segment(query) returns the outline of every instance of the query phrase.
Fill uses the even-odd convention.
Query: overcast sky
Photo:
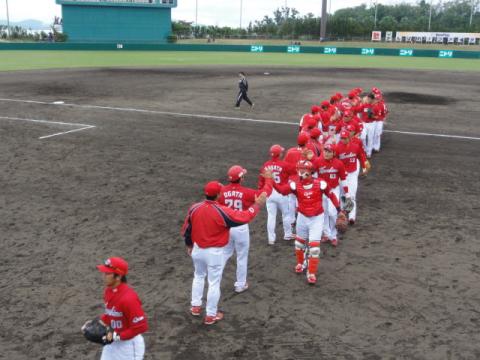
[[[279,7],[284,6],[286,2],[289,7],[293,7],[300,11],[301,15],[311,12],[318,16],[321,11],[321,0],[243,0],[243,19],[242,23],[245,28],[250,20],[251,21],[262,19],[264,15],[271,15],[274,10]],[[238,26],[240,21],[240,0],[198,0],[198,20],[199,24],[226,26]],[[9,0],[10,20],[15,21],[30,19],[37,19],[47,23],[51,23],[54,16],[61,16],[61,7],[55,4],[55,0]],[[195,6],[196,0],[178,0],[178,7],[173,9],[172,16],[174,20],[178,20],[195,21]],[[365,3],[370,4],[372,0],[346,0],[342,1],[333,1],[331,5],[330,12],[339,8],[353,6]],[[6,8],[4,0],[0,0],[0,19],[6,19]],[[387,3],[391,4],[400,0],[380,0],[381,3]]]

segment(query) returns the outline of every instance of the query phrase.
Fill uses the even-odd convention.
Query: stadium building
[[[68,42],[87,42],[146,43],[159,43],[166,42],[167,37],[171,34],[171,9],[177,6],[177,0],[56,0],[56,3],[62,5],[63,31],[68,37]]]

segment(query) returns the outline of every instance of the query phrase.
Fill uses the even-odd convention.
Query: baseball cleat
[[[284,237],[284,240],[287,241],[291,241],[295,239],[295,236],[291,235],[293,236],[288,236]]]
[[[248,283],[244,283],[246,284],[243,286],[235,286],[234,291],[239,294],[240,293],[244,292],[249,289]]]
[[[268,244],[269,245],[274,245],[275,243],[275,241],[270,241],[269,239]]]
[[[323,243],[328,243],[329,240],[327,236],[323,235],[320,242]]]
[[[297,264],[295,267],[295,273],[299,274],[303,273],[303,265],[301,264]]]
[[[307,279],[308,284],[312,285],[316,284],[317,280],[316,275],[314,274],[308,274]]]
[[[354,219],[350,219],[349,222],[349,224],[353,226],[355,224],[355,220]]]
[[[224,318],[224,313],[220,311],[214,316],[205,316],[203,323],[206,325],[211,325],[216,323]]]
[[[202,311],[202,310],[201,306],[192,306],[190,309],[190,311],[191,315],[196,316],[200,316]]]

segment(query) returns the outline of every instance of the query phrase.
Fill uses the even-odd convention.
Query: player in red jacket
[[[284,233],[284,240],[293,240],[294,238],[292,228],[292,224],[295,220],[291,218],[291,213],[289,210],[289,204],[288,197],[273,189],[273,190],[266,203],[266,206],[268,214],[267,222],[268,242],[269,245],[273,245],[276,240],[276,235],[275,231],[277,211],[280,210],[282,217],[282,221]],[[261,168],[260,173],[264,173],[266,171],[270,171],[273,177],[273,181],[277,184],[287,184],[290,175],[295,172],[295,168],[288,163],[281,159],[284,152],[284,148],[277,144],[270,147],[270,160],[266,161]],[[258,188],[263,188],[265,184],[265,177],[260,175]]]
[[[307,269],[307,280],[309,284],[315,284],[317,280],[316,275],[319,263],[320,247],[324,223],[324,212],[322,204],[323,194],[327,195],[331,200],[338,211],[340,211],[340,206],[338,199],[324,180],[314,178],[314,166],[310,161],[302,160],[297,165],[297,171],[299,178],[284,185],[274,185],[277,190],[283,194],[294,193],[296,194],[298,201],[297,235],[295,243],[295,248],[297,263],[295,270],[296,273],[303,273],[304,253],[307,241],[309,246],[309,255]]]
[[[108,336],[106,340],[107,345],[103,347],[101,360],[116,360],[120,359],[131,360],[143,360],[145,349],[144,340],[142,334],[148,330],[147,320],[140,300],[137,294],[132,288],[127,285],[128,264],[123,258],[117,257],[111,257],[102,265],[97,266],[98,270],[103,273],[103,278],[105,286],[104,297],[105,311],[101,318],[102,322],[114,330],[113,334]]]
[[[351,200],[352,200],[354,205],[352,210],[349,214],[349,221],[352,226],[355,223],[357,210],[356,195],[358,187],[359,165],[360,164],[362,168],[362,174],[366,174],[370,170],[370,165],[366,158],[364,150],[359,143],[350,140],[350,133],[347,131],[341,131],[341,139],[336,148],[336,152],[338,157],[344,164],[347,175],[347,184]]]
[[[232,209],[222,205],[217,202],[222,186],[219,182],[214,181],[207,183],[204,189],[206,200],[191,206],[185,219],[182,231],[187,249],[187,253],[192,257],[195,271],[192,286],[191,315],[200,316],[205,282],[205,277],[208,281],[206,314],[203,324],[210,325],[224,318],[223,312],[218,312],[218,304],[220,297],[220,285],[225,262],[225,252],[224,247],[229,243],[230,229],[249,223],[258,213],[261,206],[265,203],[267,195],[263,193],[255,199],[255,203],[247,209],[242,211]]]
[[[342,191],[346,199],[350,197],[346,180],[346,174],[345,167],[342,161],[334,157],[335,153],[335,145],[326,145],[324,148],[324,152],[322,157],[316,160],[314,164],[317,170],[320,179],[324,180],[338,199],[340,199],[340,186],[342,187]],[[337,235],[336,222],[338,214],[336,206],[325,194],[323,197],[323,206],[325,210],[324,225],[324,237],[322,238],[322,242],[329,242],[336,247],[338,243]]]
[[[230,183],[222,187],[218,201],[222,205],[226,206],[234,210],[242,211],[252,206],[259,195],[264,192],[270,197],[273,188],[272,175],[268,170],[262,173],[264,180],[264,186],[259,190],[257,190],[243,186],[242,183],[248,171],[239,165],[234,165],[228,171],[227,175]],[[230,237],[228,245],[225,248],[225,264],[232,255],[235,250],[236,254],[236,281],[234,285],[234,291],[237,293],[245,292],[248,288],[247,277],[248,259],[250,240],[249,227],[247,223],[243,225],[230,229]]]

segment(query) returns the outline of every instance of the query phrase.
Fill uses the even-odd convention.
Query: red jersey
[[[298,212],[307,217],[317,216],[323,214],[323,194],[327,195],[332,201],[335,207],[339,209],[339,202],[335,194],[331,190],[327,183],[319,179],[312,178],[305,181],[297,180],[289,181],[291,183],[281,186],[275,184],[275,187],[280,193],[285,194],[293,193],[296,195],[298,203]],[[323,186],[325,190],[321,190]]]
[[[231,183],[222,187],[219,199],[217,200],[219,204],[224,205],[232,209],[241,211],[247,209],[255,203],[255,197],[260,195],[262,192],[266,192],[268,197],[271,193],[273,188],[271,179],[265,179],[264,186],[260,190],[256,190],[246,187],[245,187],[238,183]]]
[[[222,247],[228,244],[229,238],[229,228],[246,224],[252,220],[258,213],[259,207],[255,204],[244,211],[240,211],[234,210],[210,200],[206,200],[191,206],[186,217],[182,228],[182,232],[187,246],[192,246],[195,242],[200,248],[217,247]]]
[[[262,173],[267,170],[271,171],[273,176],[273,181],[277,184],[286,184],[290,175],[295,173],[295,167],[291,164],[279,159],[272,159],[266,162],[265,162],[259,173]],[[259,176],[258,186],[260,189],[264,187],[265,182],[265,178],[263,176]]]
[[[314,149],[314,155],[318,158],[322,153],[323,147],[321,142],[313,138],[311,138],[308,144],[310,144]]]
[[[336,149],[336,153],[338,157],[344,164],[346,172],[349,173],[355,172],[357,169],[357,160],[359,160],[362,168],[366,168],[366,156],[362,146],[356,141],[350,141],[347,145],[342,142],[338,142]]]
[[[375,117],[377,121],[383,121],[385,118],[388,111],[388,110],[383,100],[381,100],[373,106],[373,110]]]
[[[361,105],[361,109],[360,116],[361,120],[366,123],[370,123],[376,121],[374,109],[373,108],[374,106],[375,105],[366,103]]]
[[[328,185],[332,190],[339,186],[341,180],[344,188],[344,192],[348,194],[348,187],[343,183],[346,179],[346,173],[344,163],[338,159],[334,158],[327,160],[322,157],[321,156],[314,164],[317,169],[318,169],[319,179],[323,179]]]
[[[147,331],[148,327],[146,316],[142,308],[142,304],[136,292],[125,283],[122,283],[115,288],[107,287],[104,292],[105,313],[101,316],[101,320],[110,327],[120,336],[120,340],[128,340]]]

